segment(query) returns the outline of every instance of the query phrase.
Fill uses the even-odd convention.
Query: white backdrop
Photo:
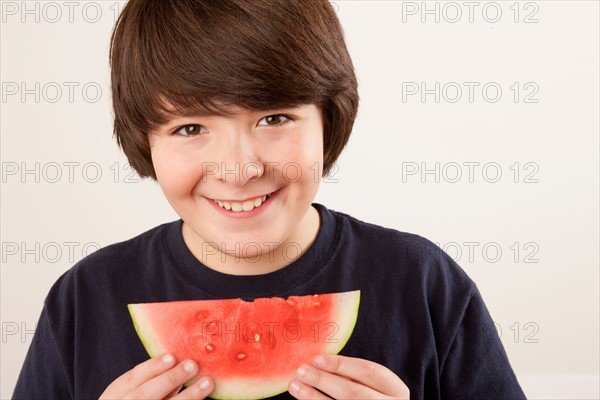
[[[359,79],[361,105],[354,132],[333,176],[322,183],[316,201],[369,222],[428,237],[449,253],[479,285],[516,373],[530,398],[599,398],[599,175],[599,3],[595,1],[473,2],[337,1],[333,4],[343,25]],[[1,399],[11,395],[45,297],[54,281],[83,256],[111,243],[127,239],[161,223],[177,218],[154,182],[139,180],[130,170],[112,138],[107,56],[110,32],[123,1],[2,1],[1,54],[1,164],[2,170],[1,223]]]

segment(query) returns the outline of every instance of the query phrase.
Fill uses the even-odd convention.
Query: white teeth
[[[224,201],[214,200],[219,206],[227,210],[231,210],[235,212],[239,212],[243,211],[247,212],[253,210],[253,209],[261,206],[271,194],[265,195],[260,198],[257,198],[253,200],[248,200],[242,203],[240,202],[230,202]]]
[[[250,200],[246,201],[242,204],[242,209],[245,211],[250,211],[255,208],[254,203],[254,201]]]

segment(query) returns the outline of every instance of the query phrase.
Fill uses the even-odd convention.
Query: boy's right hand
[[[196,377],[198,370],[197,364],[190,360],[185,360],[177,365],[173,356],[168,354],[151,359],[139,364],[113,381],[100,396],[99,400],[118,399],[205,399],[214,389],[214,383],[209,377],[204,377],[192,384],[179,394],[177,394],[183,384]]]

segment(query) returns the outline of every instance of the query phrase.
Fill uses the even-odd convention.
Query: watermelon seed
[[[215,349],[214,348],[211,344],[207,344],[206,347],[207,352],[211,352]]]
[[[320,306],[320,302],[313,302],[313,304],[311,305],[316,306]]]
[[[195,315],[196,320],[200,321],[204,321],[210,314],[208,311],[204,310],[197,312]]]
[[[246,355],[243,353],[239,353],[238,355],[237,353],[237,358],[238,360],[242,360],[246,358]]]
[[[257,344],[260,340],[260,334],[256,333],[254,337],[255,342],[257,342]]]

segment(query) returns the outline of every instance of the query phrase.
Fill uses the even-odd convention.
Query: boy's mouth
[[[211,199],[222,208],[228,210],[235,212],[246,212],[251,211],[256,208],[260,207],[273,193],[269,193],[269,194],[247,200],[243,202],[231,201],[226,201],[214,199]]]

